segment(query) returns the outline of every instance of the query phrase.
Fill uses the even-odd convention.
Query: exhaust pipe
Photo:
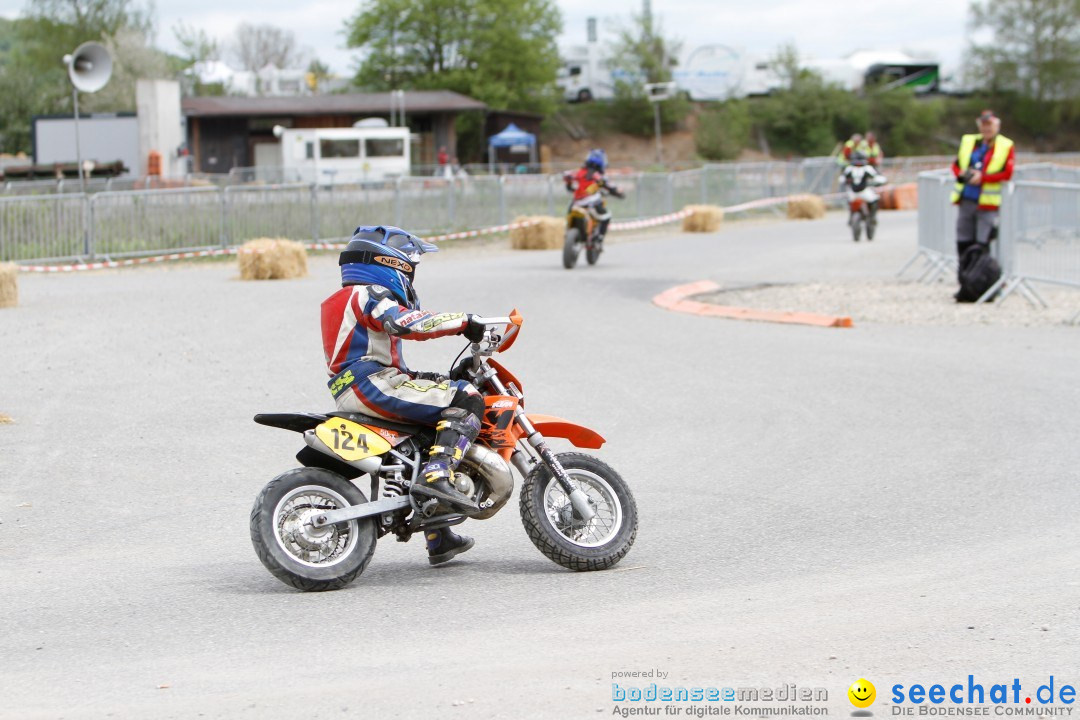
[[[480,477],[486,484],[489,491],[482,505],[482,511],[468,516],[473,519],[487,519],[496,514],[512,495],[514,484],[513,477],[509,466],[501,456],[492,450],[474,443],[465,454],[462,462],[476,470]]]

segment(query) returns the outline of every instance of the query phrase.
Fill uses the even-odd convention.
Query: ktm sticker
[[[315,435],[338,456],[349,463],[384,454],[391,448],[391,444],[385,439],[364,426],[342,418],[331,418],[315,428]]]

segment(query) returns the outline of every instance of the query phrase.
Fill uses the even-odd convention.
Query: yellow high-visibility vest
[[[1004,168],[1014,144],[1012,140],[999,134],[994,139],[990,161],[982,170],[983,175],[995,174],[1001,172]],[[966,172],[970,164],[971,155],[977,144],[982,141],[982,134],[963,135],[958,153],[957,161],[962,174]],[[996,208],[1000,207],[1002,202],[1002,184],[998,182],[981,184],[978,202],[979,206],[990,206]],[[959,203],[965,184],[959,181],[955,184],[951,199],[954,204]]]

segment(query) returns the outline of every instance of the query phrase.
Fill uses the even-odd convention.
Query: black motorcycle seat
[[[328,417],[339,417],[360,424],[371,425],[411,436],[421,434],[426,430],[430,431],[431,429],[424,426],[418,425],[399,423],[360,413],[340,412],[332,412],[327,414]]]
[[[410,436],[432,433],[433,429],[425,426],[394,422],[360,413],[338,412],[328,413],[259,413],[254,418],[255,422],[263,425],[285,429],[300,433],[313,429],[331,417],[337,417],[361,424],[370,425],[390,430]]]

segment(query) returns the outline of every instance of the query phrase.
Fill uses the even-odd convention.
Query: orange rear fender
[[[555,416],[535,414],[527,414],[526,416],[538,432],[547,437],[555,437],[567,439],[577,447],[591,449],[598,449],[604,444],[605,440],[600,434],[586,427]]]

